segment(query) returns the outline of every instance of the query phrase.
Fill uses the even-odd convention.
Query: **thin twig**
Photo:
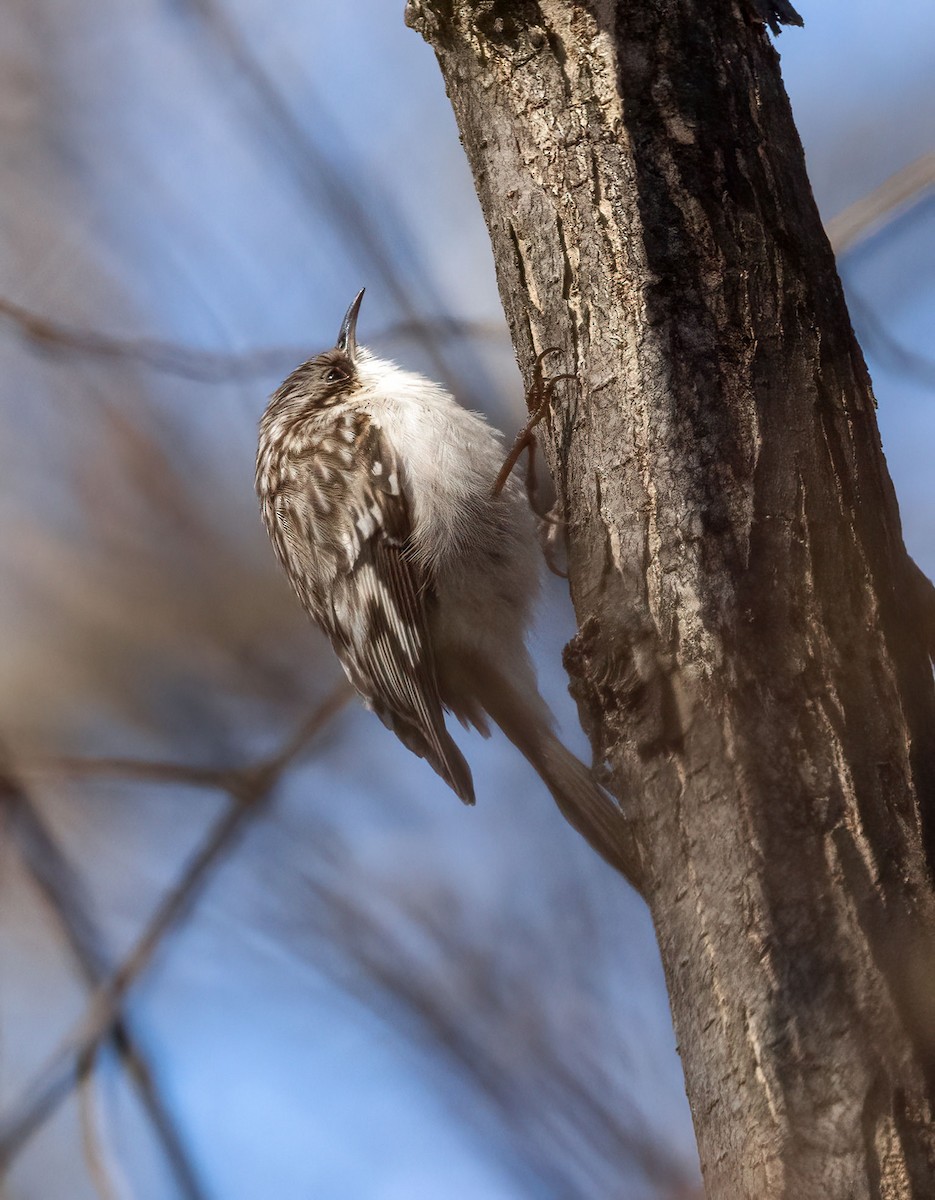
[[[84,1155],[90,1177],[102,1200],[120,1200],[120,1196],[126,1194],[126,1190],[116,1182],[121,1173],[116,1165],[108,1161],[101,1134],[102,1118],[98,1104],[96,1069],[97,1047],[92,1047],[79,1065],[77,1086],[79,1117]]]
[[[108,970],[98,933],[90,916],[90,903],[80,880],[45,824],[30,796],[8,771],[3,771],[2,800],[10,816],[12,833],[26,867],[60,923],[77,962],[88,982],[95,985]]]
[[[891,176],[882,184],[847,207],[826,223],[826,233],[837,256],[843,256],[859,241],[872,234],[921,199],[935,184],[935,152],[930,152],[915,160]]]
[[[89,1050],[107,1036],[117,1020],[126,993],[150,962],[165,936],[188,913],[214,869],[269,800],[282,773],[321,728],[346,705],[351,693],[346,682],[333,691],[303,728],[276,755],[254,767],[245,769],[229,781],[229,790],[232,801],[188,863],[180,880],[161,900],[144,931],[116,972],[93,992],[85,1015],[14,1107],[10,1116],[0,1122],[0,1166],[8,1162],[39,1124],[49,1116],[74,1085],[79,1064]]]
[[[141,759],[100,757],[88,758],[64,756],[47,758],[34,762],[25,762],[22,769],[31,773],[55,773],[67,775],[76,778],[99,777],[113,777],[158,782],[186,784],[193,787],[226,788],[232,771],[228,768],[217,768],[178,763],[153,762]]]
[[[208,384],[240,382],[283,373],[319,347],[306,345],[264,347],[239,353],[221,353],[150,337],[126,338],[76,327],[40,314],[4,297],[0,297],[0,315],[31,345],[42,352],[75,355],[87,358],[133,362],[158,372]],[[489,321],[473,321],[442,317],[434,320],[409,318],[389,325],[372,337],[372,341],[414,340],[423,344],[451,340],[503,338],[505,331],[501,323]]]
[[[187,4],[237,71],[237,79],[248,86],[291,167],[296,181],[311,204],[322,208],[343,236],[348,250],[355,255],[365,271],[375,273],[395,309],[408,322],[419,323],[419,314],[412,297],[420,294],[436,312],[443,307],[430,273],[422,267],[417,249],[404,219],[397,213],[392,198],[385,193],[376,196],[377,181],[371,173],[357,168],[352,149],[344,143],[339,171],[308,129],[334,125],[310,89],[307,77],[303,83],[303,107],[307,123],[298,122],[272,75],[254,54],[251,44],[222,5],[212,0],[187,0]],[[437,343],[430,339],[419,339],[441,381],[452,391],[460,392],[459,381]],[[392,228],[393,253],[379,227]],[[380,214],[380,222],[376,222],[364,201],[365,196]],[[410,281],[404,280],[397,262],[406,261]]]
[[[27,868],[48,900],[87,982],[95,988],[112,972],[102,946],[102,940],[90,914],[90,908],[79,880],[43,820],[27,791],[9,779],[5,797],[20,851]],[[138,1035],[127,1016],[123,1015],[115,1022],[111,1032],[111,1040],[137,1092],[161,1143],[183,1200],[205,1200],[205,1195],[171,1111],[163,1099],[145,1054],[140,1048]]]
[[[547,962],[541,970],[528,971],[528,955],[533,949],[525,923],[476,938],[453,918],[451,906],[439,905],[437,894],[425,905],[394,907],[384,891],[379,906],[368,904],[368,890],[359,886],[346,851],[334,841],[320,845],[319,870],[307,881],[313,904],[305,927],[329,949],[340,949],[340,960],[324,954],[315,964],[381,1016],[391,1007],[406,1016],[410,1031],[447,1057],[493,1106],[498,1133],[520,1148],[519,1152],[556,1194],[577,1194],[574,1158],[595,1183],[595,1194],[606,1194],[600,1184],[602,1168],[619,1174],[622,1164],[630,1162],[667,1197],[677,1195],[686,1185],[684,1174],[663,1140],[653,1135],[640,1108],[621,1090],[597,1082],[595,1066],[583,1057],[572,1028],[554,1026],[550,1008],[523,994],[553,968]],[[508,945],[512,938],[523,945],[523,967],[515,967],[512,954],[491,954],[491,947]],[[415,939],[401,939],[396,931],[403,914],[420,935]],[[433,956],[438,974],[435,987],[428,972]],[[551,936],[541,943],[546,956],[554,949]],[[553,1091],[550,1103],[542,1093],[545,1086]],[[524,1042],[523,1052],[518,1052],[517,1037]],[[360,972],[349,977],[347,965]]]

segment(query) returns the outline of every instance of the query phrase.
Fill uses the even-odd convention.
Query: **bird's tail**
[[[552,716],[533,685],[521,692],[498,673],[483,671],[483,678],[475,677],[478,697],[491,718],[531,764],[547,786],[560,810],[569,822],[607,862],[621,872],[635,886],[637,867],[625,826],[624,815],[614,799],[598,785],[590,769],[568,750],[555,735],[552,728]]]
[[[550,730],[541,739],[537,750],[526,755],[548,788],[561,812],[569,822],[605,860],[629,877],[633,868],[625,862],[621,840],[624,835],[624,816],[616,803],[597,783],[590,769],[566,748]]]

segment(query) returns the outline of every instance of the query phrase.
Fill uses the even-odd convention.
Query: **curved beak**
[[[356,334],[356,326],[361,302],[366,289],[361,289],[349,307],[343,320],[337,342],[337,348],[343,350],[348,356],[352,363],[355,361],[357,349]]]

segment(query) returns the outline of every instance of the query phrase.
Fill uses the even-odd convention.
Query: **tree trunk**
[[[634,839],[662,952],[708,1196],[759,1199],[935,1197],[935,970],[932,878],[935,820],[935,700],[921,614],[924,594],[903,546],[897,506],[882,454],[869,381],[813,198],[774,51],[760,22],[737,0],[410,0],[406,18],[436,49],[493,241],[501,295],[527,381],[537,351],[558,345],[554,371],[575,371],[578,385],[557,389],[544,439],[567,522],[571,588],[580,628],[566,655],[583,720],[631,821],[620,837]]]

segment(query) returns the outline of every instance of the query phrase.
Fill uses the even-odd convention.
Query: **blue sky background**
[[[465,738],[480,801],[469,813],[367,713],[348,709],[218,872],[194,911],[132,993],[132,1008],[210,1195],[232,1200],[513,1199],[561,1194],[518,1150],[494,1105],[319,933],[313,892],[320,847],[334,836],[348,849],[341,883],[392,915],[416,897],[453,916],[503,969],[520,1034],[536,1012],[550,1030],[578,1035],[646,1114],[671,1159],[692,1179],[692,1136],[657,953],[646,911],[555,816],[532,773],[500,739]],[[311,170],[187,0],[11,0],[0,14],[1,296],[65,324],[125,338],[157,338],[224,353],[330,343],[350,297],[367,284],[361,336],[411,367],[438,369],[414,340],[384,333],[400,319],[394,279],[420,315],[478,322],[484,336],[442,345],[445,370],[462,381],[461,398],[511,430],[522,412],[521,386],[499,308],[489,244],[433,53],[402,22],[402,2],[238,4],[227,10],[317,157]],[[2,324],[0,416],[0,723],[22,753],[142,754],[178,761],[228,761],[278,744],[337,675],[272,566],[251,491],[256,422],[267,394],[290,365],[235,383],[195,383],[123,361],[36,351]],[[935,145],[935,5],[917,0],[884,11],[870,0],[802,0],[805,30],[786,30],[777,42],[821,211],[827,219]],[[876,323],[914,355],[935,357],[935,200],[928,198],[848,254],[842,265],[879,399],[879,418],[911,552],[934,573],[935,369],[911,369],[874,334]],[[209,792],[109,782],[77,785],[39,775],[41,807],[77,867],[114,957],[124,951],[223,803]],[[85,993],[9,841],[0,846],[0,1103],[10,1104],[81,1013]],[[84,1173],[74,1102],[29,1143],[8,1176],[10,1199],[83,1200],[96,1194]],[[174,1194],[158,1150],[120,1073],[104,1059],[100,1100],[107,1141],[126,1178],[120,1194],[156,1200]],[[572,622],[560,582],[548,581],[534,640],[544,688],[578,752],[585,753],[559,659]],[[348,222],[350,194],[386,253],[382,268]],[[421,948],[437,982],[457,979],[465,960]],[[168,478],[199,517],[156,505]],[[607,1195],[599,1175],[580,1182],[581,1196]],[[573,893],[589,949],[567,916]],[[648,1195],[635,1175],[620,1194]]]

